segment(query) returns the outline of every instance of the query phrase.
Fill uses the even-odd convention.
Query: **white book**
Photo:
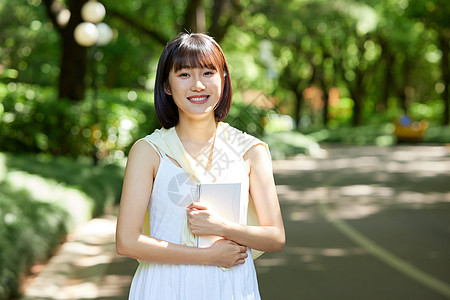
[[[198,201],[197,203],[215,211],[220,216],[223,218],[233,222],[240,223],[241,195],[241,183],[207,183],[205,184],[199,184],[197,188]],[[199,236],[197,239],[197,246],[203,248],[208,247],[222,237],[217,236]]]

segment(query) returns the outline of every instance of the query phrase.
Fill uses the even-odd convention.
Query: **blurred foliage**
[[[365,112],[370,109],[371,114],[384,113],[391,105],[408,111],[411,102],[427,103],[428,101],[441,97],[445,83],[441,77],[441,70],[439,65],[442,60],[435,29],[410,16],[405,13],[415,8],[416,1],[348,1],[344,0],[331,3],[327,1],[290,1],[281,6],[282,1],[259,1],[254,6],[257,12],[252,16],[260,20],[257,26],[248,25],[244,28],[254,31],[259,40],[267,40],[272,46],[272,54],[276,59],[264,59],[265,68],[275,71],[277,85],[268,85],[281,101],[288,101],[290,106],[287,112],[295,117],[300,126],[306,126],[300,121],[302,113],[311,114],[310,110],[315,106],[318,113],[329,115],[322,108],[329,95],[331,88],[338,87],[341,98],[351,99],[351,123],[355,125],[364,124],[367,120]],[[319,88],[323,93],[309,104],[303,92],[311,85]],[[443,11],[450,11],[449,1],[425,1],[429,3],[440,3]],[[323,125],[326,121],[323,116],[315,121]]]
[[[246,104],[238,101],[234,101],[232,105],[230,111],[228,115],[224,121],[228,123],[234,127],[254,136],[259,137],[264,136],[264,123],[267,116],[269,112],[266,110],[257,107],[253,105]]]
[[[350,114],[350,123],[355,124],[356,115],[361,124],[366,124],[368,116],[393,111],[409,110],[413,103],[428,104],[443,97],[443,91],[449,88],[443,80],[441,66],[443,54],[438,37],[449,31],[448,16],[450,9],[450,2],[443,0],[399,1],[394,0],[368,1],[339,0],[332,3],[322,0],[304,1],[300,0],[282,1],[236,1],[239,8],[226,6],[227,10],[236,10],[221,44],[227,57],[235,90],[258,89],[277,98],[280,113],[291,115],[301,127],[321,125],[328,122],[327,118],[339,118],[338,114]],[[104,0],[108,12],[105,21],[114,29],[115,39],[110,45],[93,49],[89,64],[98,71],[97,81],[100,86],[111,88],[121,87],[152,90],[157,62],[163,47],[162,39],[170,39],[182,30],[187,17],[185,13],[190,1],[184,0],[168,3],[161,0],[148,2],[132,0],[118,2]],[[58,75],[61,51],[57,31],[47,17],[42,0],[18,0],[13,2],[4,1],[0,6],[0,81],[7,83],[11,81],[47,85],[54,84]],[[338,87],[341,100],[352,103],[351,110],[334,111],[324,112],[322,107],[332,87]],[[315,103],[308,102],[303,91],[312,84],[324,92]],[[213,24],[212,11],[215,1],[203,1],[207,28]],[[302,116],[310,114],[311,109],[315,109],[316,118],[300,120]],[[86,83],[92,83],[92,73],[87,73]],[[442,111],[432,118],[444,120]]]
[[[293,156],[298,154],[313,155],[320,155],[321,149],[319,143],[312,138],[303,134],[299,132],[293,131],[280,131],[265,135],[262,139],[269,145],[271,153],[272,159],[285,159]]]
[[[302,132],[305,135],[318,143],[338,143],[354,145],[368,145],[389,146],[397,144],[397,139],[394,134],[394,124],[390,122],[388,123],[382,123],[353,127],[324,128],[316,131]],[[421,143],[425,143],[450,144],[450,127],[439,125],[435,123],[432,123],[427,129],[422,140],[420,140]]]
[[[54,89],[15,83],[4,84],[0,83],[0,150],[18,153],[27,152],[71,155],[75,157],[93,155],[96,151],[99,158],[106,158],[110,161],[122,158],[132,142],[141,137],[153,131],[158,125],[152,103],[147,92],[118,89],[99,94],[98,99],[94,100],[91,95],[89,101],[75,102],[55,98]]]
[[[152,98],[149,92],[140,90],[118,89],[102,91],[94,103],[93,95],[89,95],[89,101],[77,102],[57,100],[54,94],[54,89],[24,84],[9,83],[7,85],[0,83],[0,119],[0,150],[17,153],[27,152],[70,155],[74,157],[81,156],[91,156],[97,149],[99,158],[111,162],[123,158],[131,146],[137,139],[149,134],[155,129],[159,127],[154,110]],[[266,110],[242,102],[238,93],[229,114],[225,121],[236,127],[253,135],[260,137],[264,134],[263,123],[268,114]]]
[[[41,0],[19,0],[15,1],[0,1],[0,81],[5,82],[14,81],[44,85],[52,85],[56,84],[56,79],[59,74],[59,67],[58,62],[60,53],[58,36],[51,23],[47,21],[45,10],[41,5]]]
[[[387,146],[395,144],[395,137],[393,136],[394,128],[393,123],[386,123],[384,124],[378,124],[361,126],[356,128],[354,127],[341,127],[333,129],[323,129],[307,134],[307,136],[320,143],[339,143],[359,145],[369,145],[367,144]]]
[[[19,285],[19,277],[24,272],[34,263],[38,261],[45,261],[53,249],[58,245],[66,231],[64,224],[66,217],[66,212],[60,207],[54,206],[48,203],[36,202],[27,190],[19,190],[12,188],[10,184],[2,181],[0,184],[0,246],[1,250],[0,255],[0,299],[7,299],[11,296],[18,297]]]
[[[36,156],[0,153],[0,299],[7,299],[18,296],[20,279],[34,263],[45,262],[55,249],[68,233],[94,216],[103,213],[104,209],[118,203],[123,172],[123,167],[116,165],[105,165],[93,167],[89,161],[77,160],[40,154]]]
[[[0,83],[0,95],[4,96],[0,104],[0,150],[16,153],[28,152],[69,155],[75,157],[91,157],[95,154],[106,162],[113,162],[124,157],[135,140],[148,134],[159,127],[154,111],[150,94],[146,91],[122,89],[106,90],[101,92],[94,108],[91,92],[89,101],[75,103],[70,101],[56,100],[53,89],[23,84],[10,83],[6,85]],[[224,121],[240,129],[266,141],[272,149],[274,159],[284,158],[299,153],[312,154],[318,147],[318,142],[338,142],[358,144],[377,144],[384,145],[396,143],[393,134],[393,124],[402,113],[402,110],[393,106],[383,114],[372,114],[370,108],[364,112],[367,125],[358,127],[351,127],[351,99],[342,98],[338,106],[332,106],[330,112],[329,129],[320,127],[320,114],[314,119],[314,114],[306,112],[302,115],[301,122],[304,126],[300,132],[288,132],[294,128],[292,117],[275,114],[275,110],[267,110],[243,102],[241,93],[236,93],[234,102],[228,116]],[[434,100],[426,104],[415,102],[410,106],[410,114],[414,121],[425,119],[433,123],[429,129],[432,139],[425,135],[424,142],[449,142],[444,127],[437,127],[440,121],[440,112],[443,106],[443,100]],[[70,170],[62,170],[60,176],[71,174]]]
[[[434,121],[434,123],[440,123],[442,118],[441,112],[444,110],[444,102],[441,100],[431,100],[426,103],[415,102],[411,104],[410,108],[409,113],[412,118],[416,120],[420,120],[425,119],[425,120]]]
[[[444,144],[450,144],[450,126],[441,126],[433,124],[431,124],[427,129],[427,130],[425,134],[423,142],[433,143]]]

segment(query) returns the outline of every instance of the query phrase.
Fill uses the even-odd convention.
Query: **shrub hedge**
[[[0,153],[0,299],[18,298],[19,294],[20,281],[21,275],[25,274],[33,264],[45,261],[68,233],[94,216],[103,212],[104,208],[118,202],[120,194],[123,168],[116,164],[92,167],[90,162],[61,157],[56,158],[46,155],[24,155]]]
[[[28,152],[37,153],[63,154],[75,157],[98,154],[99,158],[106,158],[123,157],[123,154],[134,140],[158,127],[153,105],[147,92],[128,90],[113,90],[106,93],[100,92],[98,97],[94,99],[92,92],[87,94],[86,100],[77,102],[57,98],[53,89],[17,83],[0,84],[0,150],[18,153]]]

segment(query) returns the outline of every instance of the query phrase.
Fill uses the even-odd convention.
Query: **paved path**
[[[300,156],[292,160],[274,161],[274,171],[287,233],[287,244],[283,253],[268,253],[256,260],[261,293],[264,300],[329,300],[369,300],[373,299],[394,300],[433,300],[450,298],[450,149],[443,146],[401,146],[381,148],[365,147],[333,147],[326,149],[327,157],[317,158]],[[42,273],[28,286],[25,299],[40,299],[44,300],[61,299],[126,299],[130,281],[136,265],[135,260],[118,257],[114,251],[114,216],[107,216],[92,221],[73,235]]]
[[[127,299],[129,287],[133,274],[137,266],[137,261],[116,255],[114,239],[116,222],[115,212],[92,220],[69,236],[67,241],[52,258],[41,273],[26,287],[25,294],[22,300],[79,300],[83,299],[112,300],[118,300]]]
[[[265,299],[318,299],[351,300],[446,299],[450,297],[450,149],[445,147],[399,146],[386,148],[372,147],[327,148],[328,157],[321,159],[301,157],[293,161],[274,161],[274,168],[287,234],[287,246],[281,254],[266,254],[257,261],[261,292]]]

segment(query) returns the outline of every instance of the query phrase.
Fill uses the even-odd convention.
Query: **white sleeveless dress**
[[[141,261],[137,269],[132,282],[128,300],[247,300],[260,299],[256,272],[250,250],[247,250],[249,255],[243,264],[227,270],[215,266],[166,264]],[[185,172],[163,153],[159,152],[152,143],[146,140],[159,153],[161,158],[157,174],[153,184],[153,189],[148,207],[150,224],[150,236],[176,244],[181,244],[181,233],[186,212],[186,206],[193,201],[196,184]],[[245,215],[242,219],[246,220],[249,192],[249,179],[247,169],[241,154],[232,159],[226,158],[226,164],[222,163],[224,171],[216,182],[229,183],[241,183],[241,196],[244,200],[240,212]],[[216,162],[221,161],[220,156]]]

